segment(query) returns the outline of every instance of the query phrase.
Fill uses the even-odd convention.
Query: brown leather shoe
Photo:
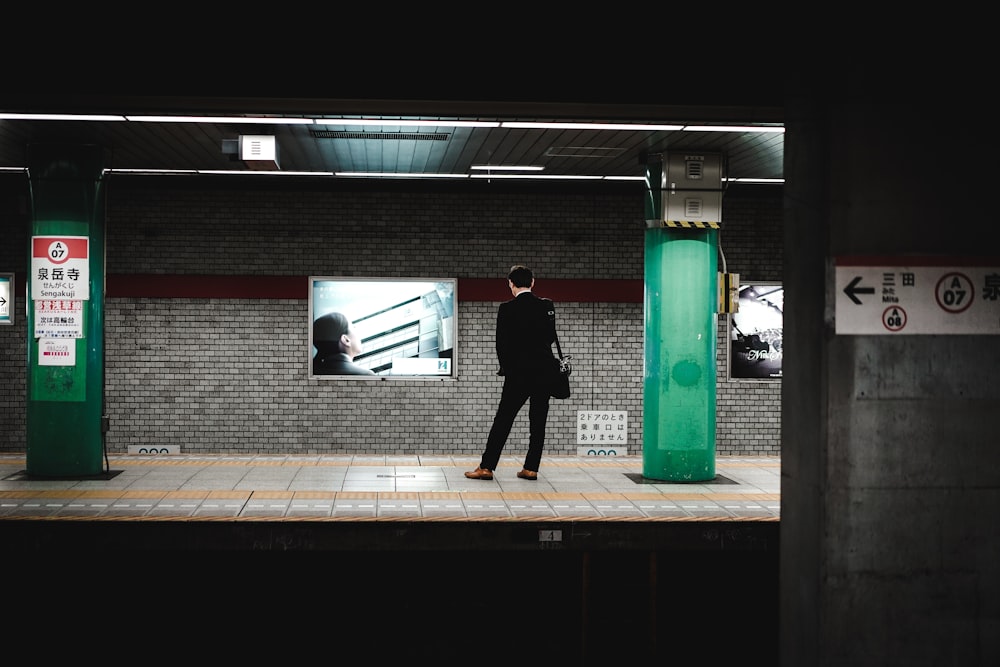
[[[517,473],[517,477],[522,479],[535,481],[537,478],[537,472],[526,469],[523,469]]]
[[[474,471],[466,472],[464,474],[466,478],[484,480],[493,480],[493,471],[486,469],[477,467]]]

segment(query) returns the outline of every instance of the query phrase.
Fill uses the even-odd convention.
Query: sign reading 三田
[[[854,258],[837,258],[835,271],[836,289],[836,333],[895,335],[920,334],[1000,334],[1000,262],[959,258],[909,257],[896,262],[891,258]]]

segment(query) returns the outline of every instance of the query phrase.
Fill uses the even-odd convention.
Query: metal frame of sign
[[[782,379],[783,339],[783,285],[779,282],[740,283],[737,312],[729,314],[727,339],[729,346],[729,380],[773,381]]]

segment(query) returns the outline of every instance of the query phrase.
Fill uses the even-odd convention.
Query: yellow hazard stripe
[[[705,222],[697,221],[670,221],[666,220],[661,222],[661,226],[668,227],[693,228],[708,228],[719,229],[719,223],[712,221]]]

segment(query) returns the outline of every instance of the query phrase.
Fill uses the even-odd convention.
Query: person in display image
[[[554,305],[551,300],[538,297],[532,291],[535,282],[532,270],[522,265],[515,265],[509,271],[507,279],[513,298],[500,304],[497,312],[495,345],[500,368],[498,374],[504,377],[501,396],[480,463],[476,469],[464,474],[469,479],[491,480],[517,415],[526,402],[530,400],[529,413],[529,444],[522,470],[516,474],[521,479],[536,480],[544,444],[553,369],[559,363],[551,349],[556,337]]]
[[[352,322],[343,313],[332,312],[315,319],[313,326],[313,345],[318,350],[313,359],[313,375],[374,375],[373,371],[354,363],[354,358],[362,352],[361,340],[354,330]]]

